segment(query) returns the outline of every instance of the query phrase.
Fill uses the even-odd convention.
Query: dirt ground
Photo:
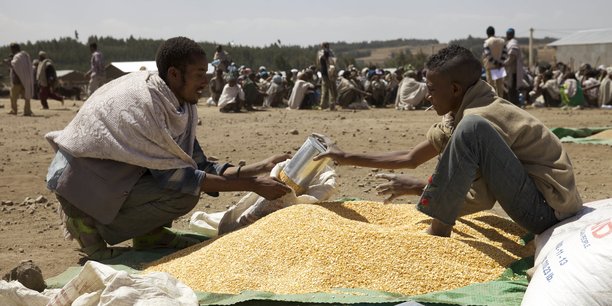
[[[77,242],[63,240],[57,212],[57,200],[46,188],[45,179],[47,168],[54,154],[51,148],[43,137],[47,132],[62,129],[73,118],[82,102],[67,101],[65,108],[55,101],[50,101],[51,110],[42,110],[38,101],[33,101],[34,117],[21,117],[23,101],[20,101],[20,116],[8,115],[9,100],[0,99],[0,132],[0,217],[0,276],[5,274],[22,260],[30,259],[40,266],[45,278],[59,274],[70,266],[77,265],[82,257],[77,250]],[[440,119],[434,112],[415,111],[402,112],[391,109],[375,109],[367,111],[292,111],[277,109],[252,113],[230,114],[220,113],[217,108],[204,106],[201,99],[198,113],[202,123],[197,130],[197,136],[207,156],[216,156],[220,161],[237,162],[242,159],[248,163],[257,161],[276,153],[287,152],[295,153],[310,133],[315,132],[326,134],[336,140],[340,147],[348,151],[363,152],[409,149],[424,139],[425,134],[430,125]],[[574,164],[578,187],[585,202],[612,197],[612,146],[565,144]],[[563,111],[559,109],[529,109],[530,113],[541,119],[548,127],[585,127],[612,126],[612,110]],[[339,188],[335,197],[355,197],[368,200],[382,200],[373,188],[380,182],[373,175],[383,170],[345,166],[337,167]],[[211,212],[225,210],[227,206],[235,203],[246,193],[242,192],[230,192],[215,198],[203,196],[195,209]],[[434,170],[435,159],[409,173],[424,178]],[[174,222],[176,228],[186,228],[190,214]],[[406,197],[395,202],[417,202],[417,197]]]

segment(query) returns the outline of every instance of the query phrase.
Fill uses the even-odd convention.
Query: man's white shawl
[[[197,168],[192,156],[195,139],[197,116],[197,107],[186,102],[181,107],[177,98],[163,80],[155,73],[143,71],[129,74],[113,81],[98,89],[84,104],[75,117],[64,130],[51,132],[44,136],[56,150],[60,147],[74,157],[83,157],[113,160],[152,169],[163,170],[190,167]]]

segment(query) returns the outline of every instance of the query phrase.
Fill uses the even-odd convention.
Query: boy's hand
[[[265,171],[269,172],[273,169],[275,165],[288,159],[292,158],[292,155],[287,153],[283,153],[285,154],[280,154],[274,155],[265,159],[260,162],[263,164],[264,170]]]
[[[226,175],[230,176],[249,177],[256,176],[262,174],[268,175],[277,163],[284,161],[292,157],[290,154],[277,154],[279,155],[274,155],[265,159],[255,163],[242,166],[239,174],[237,173],[238,167],[232,167],[226,171]]]
[[[384,203],[389,203],[393,200],[401,196],[406,195],[420,195],[427,184],[423,181],[408,175],[400,175],[383,173],[376,175],[376,178],[381,178],[389,181],[376,186],[376,189],[379,195],[388,195],[388,198],[384,200]]]
[[[255,177],[254,184],[253,192],[254,192],[268,200],[273,200],[281,197],[290,192],[292,189],[284,183],[277,178],[269,176],[263,176],[259,177]]]
[[[319,154],[312,159],[316,161],[325,158],[330,158],[338,165],[342,164],[342,162],[345,156],[345,152],[340,149],[331,138],[328,137],[321,134],[313,133],[314,136],[323,140],[323,142],[328,149],[324,152]]]

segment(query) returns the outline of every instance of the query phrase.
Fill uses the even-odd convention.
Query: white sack
[[[536,255],[534,273],[523,299],[522,305],[544,306],[549,305],[612,305],[612,255],[612,199],[608,199],[585,204],[582,210],[576,215],[547,230],[536,238]]]
[[[336,172],[331,167],[327,167],[319,176],[315,178],[305,193],[297,197],[293,191],[278,199],[270,201],[253,192],[248,193],[236,204],[226,211],[209,214],[201,211],[195,212],[192,216],[189,225],[190,230],[197,232],[208,237],[214,237],[218,235],[232,231],[240,227],[250,224],[263,217],[273,212],[286,207],[297,204],[310,204],[325,201],[330,199],[336,189]],[[290,160],[276,164],[269,175],[276,177],[284,167]],[[222,219],[218,220],[220,215],[222,215]]]

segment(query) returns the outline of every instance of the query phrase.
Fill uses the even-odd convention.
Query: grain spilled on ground
[[[198,291],[236,294],[246,290],[266,291],[282,294],[320,292],[331,292],[336,288],[360,288],[393,292],[410,295],[442,290],[448,290],[478,282],[486,282],[497,278],[508,265],[519,258],[534,254],[532,246],[525,247],[519,244],[520,237],[527,233],[509,220],[487,213],[479,213],[458,219],[451,238],[434,237],[423,233],[429,224],[429,218],[414,209],[413,205],[355,201],[341,203],[333,202],[316,205],[296,205],[274,213],[241,230],[171,255],[151,265],[147,270],[168,272]]]

